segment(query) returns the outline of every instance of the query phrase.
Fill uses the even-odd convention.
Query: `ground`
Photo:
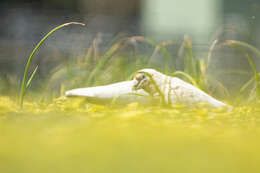
[[[59,98],[49,103],[30,102],[26,101],[22,110],[14,100],[8,97],[0,97],[0,168],[1,172],[10,173],[17,172],[26,173],[35,172],[42,173],[53,172],[57,173],[76,172],[121,172],[126,173],[141,172],[189,172],[194,173],[211,172],[260,172],[260,149],[260,107],[256,105],[235,106],[233,110],[211,109],[200,107],[189,108],[179,105],[174,105],[170,107],[150,106],[145,106],[135,103],[123,106],[111,105],[93,105],[80,100]]]

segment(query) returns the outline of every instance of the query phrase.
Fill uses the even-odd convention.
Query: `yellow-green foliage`
[[[59,98],[49,103],[24,102],[24,109],[20,110],[15,101],[7,97],[0,97],[0,170],[4,173],[18,172],[23,173],[41,173],[53,172],[57,173],[86,172],[92,173],[101,172],[121,173],[172,172],[212,173],[227,172],[260,172],[260,149],[260,104],[237,106],[230,111],[218,109],[209,109],[201,107],[188,108],[181,105],[174,105],[170,108],[163,108],[155,105],[147,107],[134,103],[125,106],[109,105],[102,106],[89,104],[81,100]]]

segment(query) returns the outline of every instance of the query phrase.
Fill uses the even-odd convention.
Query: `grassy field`
[[[260,172],[259,164],[260,126],[260,104],[237,106],[231,111],[201,108],[189,108],[179,105],[174,105],[170,108],[154,106],[145,107],[134,103],[121,107],[114,105],[93,105],[80,100],[59,98],[48,104],[25,102],[24,109],[20,110],[16,102],[8,97],[0,97],[0,104],[0,170],[5,173],[22,172],[26,173],[31,172],[106,172],[198,172]]]
[[[166,172],[213,173],[225,172],[229,173],[248,172],[260,172],[260,101],[259,74],[253,60],[250,56],[252,53],[260,58],[260,53],[258,49],[246,43],[233,40],[219,42],[218,38],[209,44],[207,57],[197,57],[193,52],[192,43],[190,37],[185,35],[184,42],[178,43],[170,40],[159,43],[141,36],[129,37],[119,37],[109,43],[103,51],[97,44],[96,38],[91,46],[85,54],[71,60],[63,62],[50,72],[46,78],[37,79],[37,72],[42,66],[32,67],[32,60],[42,43],[57,30],[65,26],[79,23],[70,23],[56,27],[41,40],[29,57],[23,80],[19,80],[15,77],[0,77],[0,88],[2,92],[0,99],[0,173],[45,173],[49,172],[62,173],[80,172],[97,173],[101,172],[122,173]],[[114,103],[105,105],[96,105],[88,103],[83,99],[68,99],[60,97],[67,90],[79,87],[85,87],[116,82],[131,79],[136,71],[147,67],[156,69],[163,73],[181,78],[208,93],[227,102],[233,106],[233,110],[217,109],[211,109],[198,105],[187,107],[183,105],[170,105],[164,106],[156,105],[144,106],[134,102],[127,105],[118,106]],[[235,75],[247,74],[248,82],[233,87],[239,88],[237,95],[233,94],[216,78],[215,74],[226,75],[220,71],[212,73],[211,68],[214,51],[225,46],[240,52],[246,59],[251,68],[250,72],[237,70]],[[15,92],[21,83],[20,98]],[[183,64],[181,68],[176,65],[176,58]],[[234,73],[234,69],[230,69],[227,73]],[[146,51],[142,51],[141,47],[145,47]],[[176,52],[172,52],[174,45]]]

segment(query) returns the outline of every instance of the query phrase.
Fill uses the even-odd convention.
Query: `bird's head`
[[[160,84],[158,83],[160,80],[160,76],[162,75],[164,75],[159,72],[153,69],[141,69],[143,70],[139,70],[134,77],[135,83],[133,87],[133,90],[136,90],[143,89],[151,95],[153,95],[158,92]]]

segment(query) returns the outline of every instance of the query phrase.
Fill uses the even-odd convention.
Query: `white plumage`
[[[139,82],[133,87],[137,90],[140,89],[144,89],[144,90],[152,95],[158,95],[162,94],[166,103],[179,104],[191,105],[199,103],[205,103],[209,105],[210,106],[217,108],[225,106],[227,106],[226,104],[222,102],[217,100],[203,91],[188,83],[176,77],[173,77],[165,75],[153,69],[142,69],[136,74],[135,79]]]
[[[115,99],[120,103],[128,103],[132,102],[147,103],[161,98],[165,103],[170,104],[175,104],[194,105],[200,103],[205,103],[211,107],[218,108],[228,106],[224,103],[218,100],[207,94],[203,91],[188,83],[178,78],[165,75],[153,69],[143,69],[139,70],[132,81],[126,81],[108,85],[94,87],[74,89],[66,92],[65,95],[68,97],[74,96],[83,97],[87,98],[88,101],[96,103],[105,102],[110,102]],[[153,97],[146,97],[151,96]]]
[[[133,87],[136,82],[135,80],[131,80],[133,81],[128,81],[120,82],[108,85],[92,87],[84,88],[79,88],[67,91],[66,90],[65,96],[70,97],[83,97],[87,98],[88,101],[95,103],[99,103],[110,102],[114,99],[119,103],[141,102],[146,102],[150,100],[150,98],[144,96],[149,96],[149,94],[142,89],[137,91],[133,90]]]

